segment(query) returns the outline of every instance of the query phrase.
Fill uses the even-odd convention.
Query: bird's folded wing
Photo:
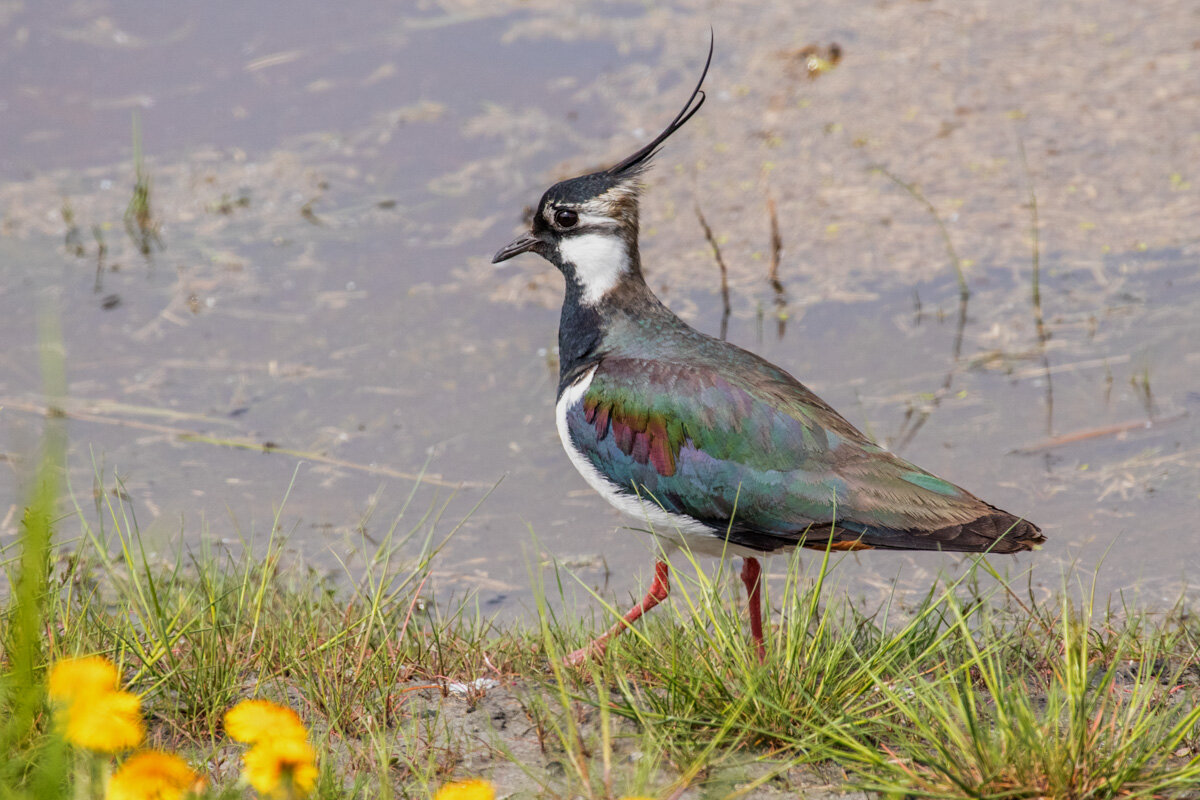
[[[777,368],[764,369],[744,381],[718,369],[645,359],[610,358],[601,362],[580,402],[568,409],[566,423],[574,446],[621,491],[639,495],[674,513],[687,515],[720,530],[746,531],[798,541],[809,526],[827,527],[831,521],[876,540],[889,534],[933,535],[949,526],[964,526],[995,510],[969,493],[910,464],[873,443],[807,389]]]

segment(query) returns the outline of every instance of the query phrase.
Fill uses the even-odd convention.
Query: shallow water
[[[0,487],[0,541],[11,542],[42,409],[35,331],[39,306],[61,314],[68,357],[71,489],[89,521],[106,524],[93,496],[118,497],[154,550],[252,540],[260,550],[272,525],[312,569],[353,576],[391,526],[407,532],[432,508],[440,521],[417,526],[437,542],[469,515],[435,560],[433,591],[442,597],[474,590],[485,609],[520,615],[530,607],[530,572],[557,558],[609,596],[628,597],[648,574],[648,546],[569,469],[552,424],[559,276],[532,255],[496,271],[487,262],[548,183],[624,155],[671,115],[694,78],[711,19],[718,36],[707,107],[661,154],[644,198],[644,260],[654,288],[693,324],[714,334],[722,327],[718,273],[692,207],[699,203],[730,267],[729,339],[786,367],[857,424],[916,462],[1045,527],[1047,548],[1006,565],[1013,575],[1030,566],[1039,591],[1058,586],[1066,569],[1100,570],[1100,589],[1160,607],[1194,586],[1200,542],[1191,525],[1200,496],[1200,237],[1200,78],[1186,23],[1200,21],[1185,3],[1144,16],[1117,3],[1061,5],[1054,20],[982,3],[948,9],[860,2],[841,9],[753,4],[702,12],[613,5],[586,19],[551,4],[423,6],[397,16],[362,3],[280,17],[269,4],[234,4],[220,12],[166,7],[149,16],[102,3],[59,13],[39,7],[0,12],[0,68],[16,78],[0,86],[0,341],[0,448],[8,467]],[[921,588],[960,558],[866,553],[842,562],[850,590],[868,595]],[[143,253],[124,219],[133,184],[132,120],[137,110],[156,235]],[[798,49],[838,41],[846,55],[832,71],[808,79]],[[767,196],[778,204],[783,297],[768,282]],[[1034,199],[1045,337],[1039,337],[1032,297]],[[964,266],[970,297],[961,325],[957,284],[939,222]],[[916,187],[936,214],[875,166]]]

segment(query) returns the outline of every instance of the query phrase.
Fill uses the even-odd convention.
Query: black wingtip
[[[706,96],[701,87],[707,74],[714,53],[715,35],[710,26],[710,45],[707,57],[700,77],[693,92],[679,113],[655,139],[617,164],[609,168],[606,173],[615,178],[625,177],[645,167],[658,150],[662,143],[692,118],[704,103]]]

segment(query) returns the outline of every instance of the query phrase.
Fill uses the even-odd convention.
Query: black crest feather
[[[617,164],[604,171],[610,177],[621,178],[640,171],[657,152],[662,143],[691,119],[704,103],[706,96],[701,88],[712,60],[714,45],[714,37],[710,30],[710,46],[707,58],[701,75],[692,94],[679,113],[655,139]]]

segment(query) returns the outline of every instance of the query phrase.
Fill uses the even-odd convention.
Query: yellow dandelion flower
[[[136,754],[124,761],[109,781],[104,800],[178,800],[186,794],[201,788],[204,782],[184,760],[173,754],[155,751],[145,751]]]
[[[288,738],[303,741],[307,738],[307,732],[300,718],[293,710],[265,700],[247,700],[239,703],[225,715],[225,728],[228,735],[237,741],[252,744],[268,739]]]
[[[301,738],[262,738],[245,755],[244,778],[263,796],[295,798],[306,796],[314,787],[318,773],[315,750]]]
[[[115,753],[130,749],[140,744],[144,735],[144,727],[140,712],[140,698],[126,691],[109,691],[92,696],[82,696],[58,712],[57,718],[60,729],[67,741],[74,745],[102,753]]]
[[[448,783],[441,787],[435,795],[435,800],[495,800],[495,791],[493,785],[487,781],[479,779],[468,780]]]
[[[84,699],[117,690],[119,679],[118,669],[109,661],[99,655],[79,658],[71,658],[58,662],[51,668],[48,684],[48,693],[52,701],[60,703],[71,703],[78,699]]]

